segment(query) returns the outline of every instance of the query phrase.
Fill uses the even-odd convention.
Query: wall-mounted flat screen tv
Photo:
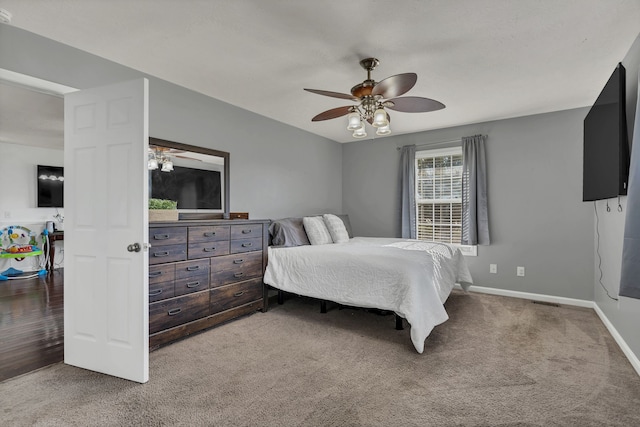
[[[584,120],[583,195],[583,201],[591,201],[611,198],[627,194],[627,185],[630,159],[627,133],[625,99],[625,68],[620,63],[611,76]]]
[[[205,170],[178,166],[174,166],[172,172],[164,172],[159,169],[150,171],[150,177],[149,190],[151,198],[166,199],[172,200],[178,202],[177,209],[209,209],[214,210],[221,209],[221,176],[220,171]]]
[[[64,194],[64,167],[37,165],[37,207],[49,207],[62,208],[63,206]]]

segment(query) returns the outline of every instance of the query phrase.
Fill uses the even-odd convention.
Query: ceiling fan
[[[169,172],[173,171],[173,161],[171,160],[171,156],[178,158],[182,158],[192,160],[200,160],[185,156],[178,155],[181,153],[185,153],[185,151],[171,148],[153,145],[149,145],[148,152],[148,170],[155,170],[161,167],[161,172]]]
[[[392,76],[376,83],[371,77],[371,73],[380,62],[375,58],[366,58],[360,61],[360,65],[367,71],[367,79],[353,87],[349,94],[305,88],[304,90],[321,95],[354,101],[358,104],[339,107],[325,111],[313,117],[311,121],[322,121],[348,115],[348,125],[347,130],[353,131],[353,137],[362,138],[367,136],[364,123],[367,122],[376,128],[376,135],[387,135],[391,133],[390,126],[390,117],[385,109],[412,113],[436,111],[445,108],[444,104],[432,99],[412,96],[400,97],[411,89],[417,81],[417,75],[413,73],[405,73]]]

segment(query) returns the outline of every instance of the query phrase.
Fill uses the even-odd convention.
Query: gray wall
[[[451,140],[480,133],[488,135],[487,150],[489,209],[492,245],[478,247],[478,257],[467,257],[475,285],[518,291],[589,300],[593,299],[593,206],[582,202],[582,127],[587,108],[578,109],[392,137],[354,142],[343,146],[343,208],[350,216],[356,234],[368,236],[399,236],[398,180],[399,154],[396,148],[408,144],[421,144]],[[516,277],[516,266],[525,266],[526,277]],[[498,264],[498,274],[489,274],[489,263]]]
[[[235,107],[225,103],[104,59],[8,25],[0,24],[0,68],[6,69],[81,89],[143,77],[149,78],[150,136],[230,152],[231,160],[231,211],[250,212],[251,218],[272,218],[316,212],[329,212],[340,213],[342,209],[341,158],[342,152],[340,144]]]
[[[347,212],[357,235],[398,236],[398,146],[454,139],[479,133],[487,134],[492,245],[479,248],[477,258],[467,257],[476,285],[589,300],[594,298],[636,354],[640,356],[640,338],[634,329],[640,321],[639,301],[624,298],[617,304],[603,295],[595,274],[593,205],[581,202],[582,148],[582,122],[587,110],[580,109],[380,139],[360,141],[342,145],[259,116],[134,70],[7,25],[0,24],[0,67],[80,89],[146,76],[150,81],[150,134],[159,138],[228,151],[231,155],[231,211],[250,211],[251,218],[270,218],[324,212]],[[603,260],[606,284],[617,294],[620,260],[618,254],[624,222],[624,215],[605,215],[601,220],[601,248],[608,251]],[[636,88],[640,45],[637,39],[625,60],[631,91]],[[519,265],[526,266],[526,277],[516,277],[515,269]],[[489,263],[498,263],[498,274],[488,274]]]
[[[599,240],[596,235],[594,247],[598,249],[601,257],[600,263],[596,253],[594,292],[594,301],[610,321],[636,356],[640,359],[640,335],[637,330],[640,323],[640,300],[618,296],[621,270],[623,239],[626,213],[626,197],[620,197],[624,212],[618,212],[615,208],[606,213],[606,201],[596,202],[599,216],[598,226]],[[640,36],[638,36],[625,58],[621,61],[626,69],[627,124],[629,129],[629,136],[630,142],[633,134],[640,67]],[[620,301],[615,301],[606,296],[603,286],[613,297],[618,297]],[[617,206],[617,200],[613,199],[609,204],[613,206]],[[600,270],[602,270],[602,285],[600,281]],[[640,164],[635,164],[636,169],[640,168]],[[639,124],[635,123],[636,130]],[[635,146],[631,149],[640,149]]]

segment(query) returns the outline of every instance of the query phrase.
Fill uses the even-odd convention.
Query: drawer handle
[[[232,262],[235,264],[242,264],[244,261],[244,259],[237,259]]]
[[[216,248],[214,247],[210,247],[212,248],[204,248],[204,250],[203,248],[204,252],[212,252],[216,250]]]
[[[243,229],[242,232],[242,234],[248,234],[252,232],[252,229]]]
[[[250,247],[252,246],[252,242],[248,242],[250,243],[244,243],[243,242],[242,247]]]
[[[240,291],[242,292],[238,292],[234,294],[234,297],[239,297],[243,295],[244,295],[245,291]]]
[[[212,237],[216,235],[216,232],[205,232],[204,235],[206,237]]]
[[[165,252],[157,252],[152,255],[155,257],[164,257],[169,255],[169,252],[167,251],[163,251]]]
[[[170,316],[173,316],[179,314],[181,312],[181,308],[177,308],[169,310],[167,314]]]
[[[150,272],[149,274],[149,278],[153,278],[161,276],[163,274],[162,271],[159,271],[155,272]]]
[[[155,234],[154,237],[155,240],[165,240],[169,239],[169,235],[167,234]]]
[[[200,266],[190,266],[185,269],[188,271],[196,271],[200,269]]]
[[[239,278],[244,276],[244,272],[238,272],[240,273],[235,273],[234,276],[235,278]]]
[[[199,286],[200,284],[200,282],[198,281],[193,281],[195,282],[191,282],[187,283],[187,288],[194,288]]]
[[[152,292],[149,292],[149,296],[152,297],[152,296],[156,296],[160,295],[163,291],[163,289],[158,289]]]

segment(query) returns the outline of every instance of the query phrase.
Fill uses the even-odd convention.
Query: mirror
[[[148,164],[149,172],[149,198],[170,199],[178,202],[179,219],[218,219],[228,217],[230,193],[229,188],[229,153],[222,151],[189,145],[150,137],[149,144]]]

